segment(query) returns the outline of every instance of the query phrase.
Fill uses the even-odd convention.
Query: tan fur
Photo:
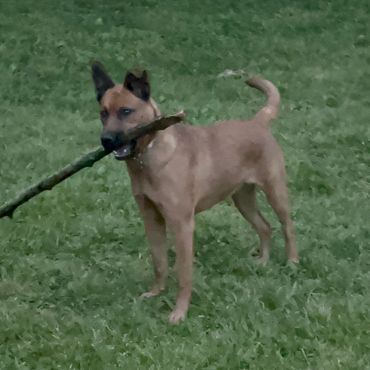
[[[252,224],[260,238],[260,262],[264,263],[268,260],[271,235],[271,228],[260,212],[256,203],[256,188],[262,189],[282,224],[286,245],[287,256],[290,261],[298,262],[293,225],[290,218],[283,155],[270,130],[270,120],[277,116],[280,98],[278,91],[271,82],[259,79],[252,79],[247,83],[265,92],[268,99],[266,106],[258,112],[254,118],[248,121],[232,120],[204,127],[179,124],[139,140],[139,151],[133,159],[127,160],[127,165],[132,184],[132,191],[142,214],[153,260],[155,277],[152,289],[142,295],[148,297],[157,295],[164,289],[168,271],[166,241],[166,227],[174,231],[176,247],[176,266],[179,288],[175,307],[170,316],[170,323],[176,323],[185,318],[191,298],[194,218],[195,214],[209,208],[231,195],[237,208],[246,220]],[[126,106],[136,110],[124,126],[114,118],[109,121],[110,129],[122,129],[143,122],[150,122],[159,112],[154,102],[150,100],[146,102],[134,96],[120,84],[106,92],[101,102],[103,108],[115,113],[119,107]]]

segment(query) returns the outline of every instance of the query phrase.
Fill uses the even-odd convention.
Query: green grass
[[[0,6],[0,204],[25,187],[99,144],[100,126],[89,67],[91,60],[100,59],[116,79],[122,79],[127,68],[146,67],[151,73],[153,95],[161,104],[162,110],[170,113],[185,107],[190,122],[202,124],[233,117],[250,117],[263,103],[263,95],[245,86],[239,78],[217,79],[217,75],[226,69],[244,69],[249,75],[260,74],[274,82],[282,92],[282,112],[272,128],[285,153],[301,263],[295,270],[285,265],[283,241],[276,218],[261,197],[262,207],[274,226],[273,257],[266,268],[257,267],[251,255],[257,245],[256,235],[227,202],[197,217],[194,295],[187,322],[175,327],[167,325],[167,317],[174,303],[176,283],[172,271],[167,292],[152,301],[140,301],[137,296],[151,285],[152,272],[142,223],[130,192],[128,176],[123,165],[109,157],[18,209],[13,220],[0,220],[0,369],[370,369],[370,104],[370,1],[354,1],[257,1],[229,2],[216,0],[177,2],[168,0],[108,1],[89,0],[51,1],[4,0]]]

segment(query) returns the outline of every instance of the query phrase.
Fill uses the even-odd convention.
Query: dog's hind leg
[[[136,200],[141,212],[144,222],[146,234],[149,244],[152,259],[154,267],[154,282],[151,290],[142,294],[142,297],[146,298],[158,295],[161,291],[165,289],[166,281],[168,273],[168,268],[166,232],[166,226],[165,221],[155,205],[147,198],[143,196],[137,196]]]
[[[266,263],[269,258],[270,247],[271,233],[271,228],[269,224],[262,215],[258,208],[256,197],[256,186],[252,184],[244,184],[241,189],[234,193],[232,197],[235,205],[242,215],[253,227],[256,231],[260,239],[259,258],[259,263]]]
[[[262,189],[265,193],[268,201],[274,210],[278,217],[281,224],[285,240],[286,250],[287,257],[290,262],[298,263],[299,259],[296,244],[294,226],[289,213],[289,206],[288,191],[284,176],[279,176],[271,180],[262,186]]]

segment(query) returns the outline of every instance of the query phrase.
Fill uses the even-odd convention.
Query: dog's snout
[[[122,141],[120,137],[117,133],[107,132],[103,132],[101,136],[101,143],[105,150],[110,151],[112,151],[119,148],[121,145],[122,147]]]
[[[103,133],[101,136],[101,143],[104,148],[104,149],[109,150],[114,150],[114,140],[115,142],[113,135],[112,135],[109,133]]]

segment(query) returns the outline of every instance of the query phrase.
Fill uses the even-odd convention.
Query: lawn
[[[12,220],[0,219],[0,369],[296,369],[370,369],[370,15],[370,1],[268,0],[223,1],[115,0],[17,1],[3,0],[0,5],[0,204],[11,198],[19,191],[99,144],[100,125],[90,72],[90,62],[98,58],[119,82],[130,67],[146,67],[151,75],[153,97],[168,114],[184,107],[192,124],[203,124],[234,117],[249,117],[263,105],[262,94],[245,86],[240,78],[216,78],[225,69],[243,69],[247,75],[259,74],[273,81],[282,92],[281,116],[273,123],[273,132],[284,150],[301,263],[296,269],[285,265],[283,240],[277,219],[261,196],[261,205],[274,228],[272,258],[266,267],[257,266],[252,255],[257,246],[257,236],[227,201],[197,217],[194,293],[187,321],[178,326],[168,326],[167,319],[175,300],[176,282],[172,270],[167,291],[160,297],[144,302],[137,298],[151,284],[152,270],[141,220],[130,192],[129,179],[123,164],[109,157],[18,209]],[[175,260],[172,248],[169,260]]]

